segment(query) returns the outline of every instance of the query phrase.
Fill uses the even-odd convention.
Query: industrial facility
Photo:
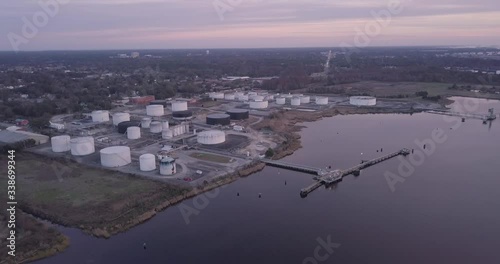
[[[226,114],[211,114],[206,117],[206,123],[209,125],[223,125],[223,126],[231,124],[230,123],[230,115]]]
[[[367,96],[353,96],[349,98],[349,102],[351,105],[358,106],[375,106],[377,102],[375,97]]]
[[[228,110],[227,113],[229,116],[231,120],[244,120],[249,118],[249,111],[245,109],[230,109],[232,110]]]

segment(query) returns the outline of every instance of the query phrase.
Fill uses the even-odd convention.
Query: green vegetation
[[[217,155],[206,153],[193,153],[189,155],[191,157],[202,160],[219,163],[229,163],[231,162],[231,158]]]
[[[273,157],[274,155],[275,154],[273,149],[272,148],[268,148],[268,149],[265,154],[266,157],[269,158]]]

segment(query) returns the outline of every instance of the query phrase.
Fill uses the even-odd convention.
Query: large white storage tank
[[[197,134],[197,141],[199,144],[208,145],[214,145],[224,143],[226,139],[226,135],[223,131],[215,130],[211,130],[209,131],[205,131]]]
[[[127,138],[132,140],[137,139],[139,139],[141,136],[141,132],[140,127],[128,127],[127,130]]]
[[[231,94],[231,93],[229,94],[225,94],[224,99],[227,100],[235,100],[235,94]]]
[[[328,105],[328,97],[325,97],[317,96],[315,100],[316,104],[319,105]]]
[[[238,95],[238,100],[241,101],[247,101],[249,100],[249,96],[244,94],[243,94],[239,96]]]
[[[301,102],[300,97],[293,97],[291,100],[291,105],[294,106],[300,106]]]
[[[152,121],[152,119],[148,117],[144,118],[143,118],[141,122],[141,127],[144,128],[150,128],[150,125]]]
[[[147,115],[150,116],[156,117],[163,116],[164,114],[164,106],[162,105],[148,105],[146,108]]]
[[[92,137],[81,137],[77,138],[74,138],[70,140],[70,144],[71,154],[74,156],[83,156],[91,154],[95,152],[95,145],[94,138]]]
[[[165,129],[167,130],[163,130],[162,133],[162,138],[165,139],[170,139],[174,137],[173,132],[171,129]]]
[[[101,164],[102,166],[111,168],[124,166],[131,163],[131,159],[130,148],[125,146],[115,146],[111,147],[105,148],[100,151],[101,160]]]
[[[128,113],[115,113],[113,116],[113,125],[117,126],[119,123],[123,122],[130,121],[130,114]]]
[[[55,136],[51,138],[51,141],[52,151],[57,153],[70,151],[71,150],[70,143],[70,136],[68,135],[62,135],[60,136]]]
[[[268,108],[268,101],[251,101],[250,104],[250,108],[255,109],[264,109]]]
[[[186,111],[188,110],[188,105],[186,101],[176,101],[172,102],[172,110],[173,112]]]
[[[156,159],[155,155],[151,154],[144,154],[139,157],[140,169],[142,171],[152,171],[156,169]]]
[[[300,103],[302,104],[306,104],[310,103],[310,96],[303,96],[301,97],[300,98]]]
[[[264,101],[265,97],[264,96],[255,94],[256,95],[250,95],[249,98],[251,100],[260,101]]]
[[[285,105],[286,101],[286,98],[282,97],[278,97],[277,99],[276,97],[276,103],[279,105]]]
[[[155,121],[150,124],[150,132],[153,133],[161,133],[163,129],[162,123]]]
[[[351,105],[360,106],[375,106],[376,104],[376,99],[375,97],[367,96],[354,96],[350,97],[350,103]]]
[[[170,157],[165,157],[160,160],[160,174],[166,176],[170,176],[175,174],[176,172],[176,164],[175,159],[174,159]]]
[[[95,122],[107,122],[110,120],[109,115],[109,111],[97,110],[98,111],[93,111],[91,115],[92,117],[92,121]]]

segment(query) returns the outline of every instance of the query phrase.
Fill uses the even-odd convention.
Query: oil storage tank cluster
[[[162,105],[148,105],[146,108],[146,112],[148,116],[157,117],[162,116],[165,114],[164,111],[164,106]]]
[[[131,127],[139,127],[141,123],[138,121],[126,121],[118,124],[118,131],[120,134],[124,134],[126,133],[128,128]]]
[[[193,116],[193,112],[189,110],[185,110],[187,111],[182,111],[174,112],[172,113],[173,119],[178,120],[188,120],[192,118]]]
[[[80,137],[78,138],[74,138],[70,140],[70,146],[71,154],[74,156],[84,156],[89,155],[95,152],[95,142],[93,137]]]
[[[268,101],[251,101],[250,104],[250,108],[253,109],[264,109],[268,108]]]
[[[100,151],[101,163],[102,166],[111,168],[124,166],[131,163],[131,159],[130,148],[125,146],[115,146],[111,147],[105,148]]]
[[[315,99],[316,104],[319,105],[328,105],[328,97],[317,96]]]
[[[162,138],[165,139],[170,139],[174,137],[189,133],[190,128],[189,123],[185,122],[180,123],[182,124],[173,125],[168,128],[169,129],[164,129],[162,132]]]
[[[97,110],[98,111],[93,111],[91,114],[93,123],[94,122],[107,122],[110,120],[109,115],[109,111]]]
[[[209,131],[204,131],[200,133],[197,134],[197,141],[199,144],[208,145],[214,145],[224,143],[226,139],[226,135],[223,131],[215,130],[211,130]]]
[[[62,135],[60,136],[55,136],[51,138],[51,141],[52,151],[57,153],[66,152],[71,150],[70,143],[70,136],[68,135]]]
[[[367,96],[354,96],[350,97],[350,103],[351,105],[360,106],[375,106],[376,104],[376,99],[375,97]]]
[[[143,171],[147,172],[148,171],[152,171],[156,169],[156,159],[155,155],[151,154],[144,154],[139,157],[140,170]]]
[[[127,128],[127,138],[132,140],[137,139],[139,139],[141,136],[141,132],[140,127],[136,126],[132,126]]]
[[[172,104],[172,112],[188,111],[188,105],[186,101],[173,101]]]
[[[130,121],[130,114],[128,113],[115,113],[113,116],[113,125],[117,126],[119,124],[126,121]]]
[[[230,123],[230,115],[226,114],[211,114],[206,117],[206,123],[209,125],[229,125]]]
[[[228,110],[227,113],[230,117],[231,120],[244,120],[249,118],[249,111],[244,109],[230,109],[232,110]]]

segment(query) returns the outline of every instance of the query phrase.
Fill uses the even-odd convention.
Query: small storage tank
[[[169,122],[167,121],[162,121],[162,130],[166,130],[169,129]]]
[[[109,111],[96,110],[98,111],[93,111],[91,115],[92,117],[92,121],[95,122],[107,122],[110,120],[109,115]]]
[[[119,124],[126,121],[130,121],[130,114],[128,113],[115,113],[113,116],[113,125],[117,126]]]
[[[249,111],[245,109],[230,109],[232,110],[228,110],[227,113],[229,115],[231,120],[244,120],[249,118]]]
[[[140,126],[140,122],[138,121],[126,121],[118,124],[118,131],[120,134],[124,134],[126,133],[128,128],[131,127],[136,127]]]
[[[100,151],[101,163],[102,166],[110,168],[119,167],[127,165],[131,163],[131,159],[130,148],[125,146],[115,146],[111,147],[105,148]]]
[[[92,137],[81,137],[77,138],[70,139],[70,143],[71,153],[73,156],[85,156],[91,154],[95,152],[95,145],[94,138]]]
[[[306,104],[310,103],[310,96],[303,96],[301,97],[300,98],[300,103],[302,104]]]
[[[192,118],[193,116],[193,112],[189,110],[185,111],[173,112],[172,117],[173,115],[173,119],[178,120],[187,120]]]
[[[282,97],[278,97],[277,99],[276,97],[276,103],[279,105],[285,105],[286,103],[286,98]]]
[[[235,100],[235,94],[225,94],[224,99],[227,100]]]
[[[71,150],[70,143],[70,136],[68,135],[62,135],[60,136],[55,136],[51,138],[51,141],[52,151],[57,153],[70,151]]]
[[[301,103],[300,98],[301,97],[293,97],[291,100],[291,105],[294,106],[300,106]]]
[[[264,109],[268,108],[268,101],[251,101],[250,104],[250,108],[255,109]]]
[[[152,171],[156,169],[156,159],[155,155],[151,154],[144,154],[139,157],[140,169],[142,171]]]
[[[150,116],[156,117],[163,116],[164,114],[164,106],[162,105],[148,105],[146,108],[147,115]]]
[[[244,95],[244,94],[238,97],[239,102],[240,101],[248,101],[249,100],[249,96],[248,95]]]
[[[316,100],[316,104],[319,105],[328,105],[328,97],[317,96],[315,102]]]
[[[144,128],[150,128],[150,125],[152,121],[152,119],[148,117],[144,118],[143,118],[141,122],[141,127]]]
[[[175,174],[176,172],[176,164],[175,159],[174,159],[170,157],[165,157],[160,160],[160,174],[166,176],[170,176]]]
[[[162,123],[155,121],[153,121],[150,125],[150,132],[153,133],[161,133],[163,129],[162,124]]]
[[[127,138],[132,140],[137,139],[139,139],[141,136],[141,132],[140,127],[134,126],[132,127],[128,127],[127,130]]]
[[[165,129],[167,130],[163,130],[162,133],[162,138],[165,139],[170,139],[174,137],[173,132],[171,129]]]
[[[175,101],[173,102],[172,103],[172,112],[187,111],[188,109],[188,105],[186,101]]]
[[[197,141],[199,144],[208,145],[214,145],[224,143],[226,139],[225,133],[223,131],[215,130],[211,130],[209,131],[204,131],[200,133],[197,134]]]
[[[206,117],[206,123],[209,125],[229,125],[230,123],[230,116],[227,114],[211,114]]]

